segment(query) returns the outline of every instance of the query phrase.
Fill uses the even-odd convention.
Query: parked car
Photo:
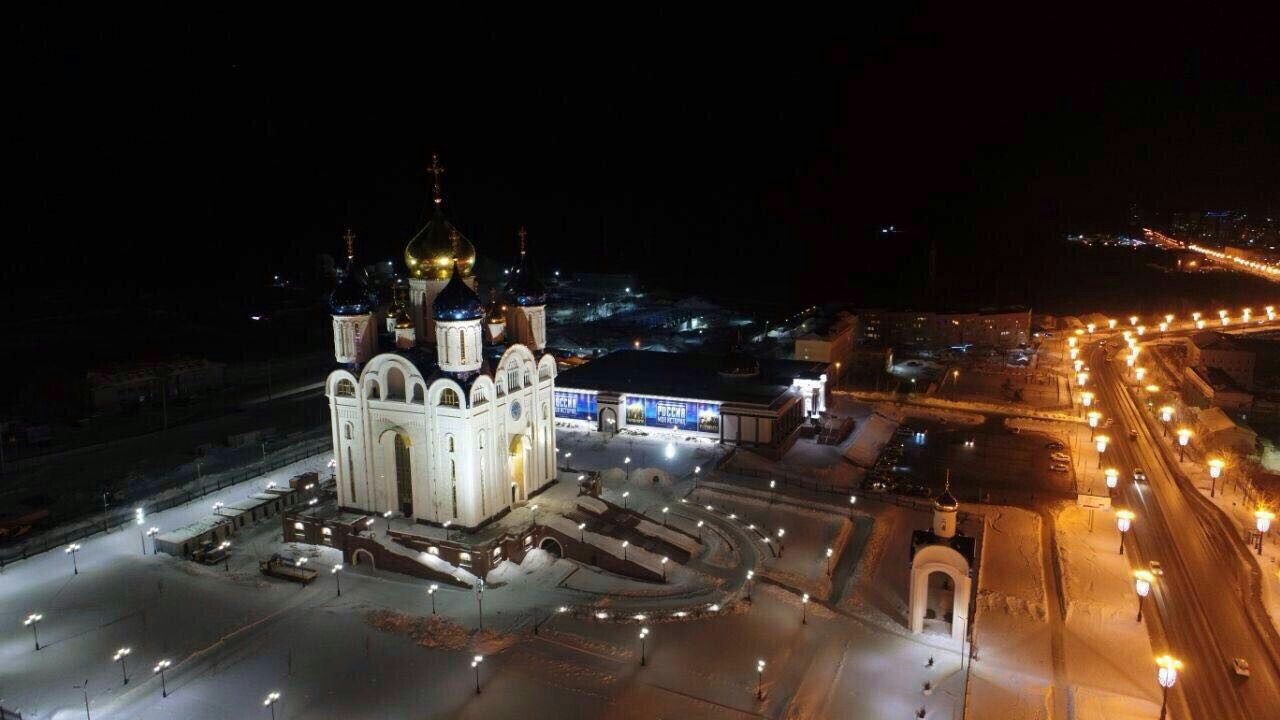
[[[1141,468],[1134,468],[1133,473],[1133,478],[1135,482],[1142,481],[1146,481],[1146,476],[1144,472]]]
[[[1161,563],[1158,561],[1153,560],[1149,562],[1149,566],[1150,572],[1154,575],[1159,576],[1163,576],[1163,571]]]
[[[1232,660],[1232,668],[1236,675],[1245,678],[1249,678],[1251,675],[1250,667],[1248,663],[1244,658],[1237,657]]]
[[[1046,444],[1046,449],[1053,451],[1061,451],[1065,449],[1065,447],[1062,443],[1055,441]]]
[[[1069,469],[1067,465],[1062,463],[1054,463],[1050,465],[1050,470],[1056,472],[1068,472]]]
[[[1129,439],[1132,440],[1137,440],[1138,438],[1138,434],[1136,430],[1129,430]]]
[[[1067,462],[1070,460],[1070,456],[1065,453],[1061,452],[1055,452],[1050,455],[1051,459],[1061,462]]]

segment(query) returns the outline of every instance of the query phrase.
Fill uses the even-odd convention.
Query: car
[[[1058,460],[1064,462],[1068,461],[1070,457],[1067,453],[1063,452],[1054,452],[1050,454],[1051,459]]]
[[[1133,468],[1133,478],[1135,482],[1143,481],[1147,480],[1144,471],[1140,468]]]
[[[1237,657],[1232,660],[1232,668],[1236,675],[1245,678],[1249,678],[1251,675],[1250,667],[1248,663],[1244,658]]]
[[[1138,434],[1136,430],[1129,430],[1128,436],[1130,440],[1138,440]]]
[[[1053,441],[1046,444],[1045,448],[1054,451],[1061,451],[1065,449],[1065,446],[1059,442]]]
[[[1149,562],[1149,568],[1151,573],[1156,576],[1163,576],[1163,571],[1161,563],[1158,561],[1153,560]]]
[[[1069,470],[1068,466],[1062,463],[1054,463],[1050,465],[1050,470],[1056,472],[1066,472]]]

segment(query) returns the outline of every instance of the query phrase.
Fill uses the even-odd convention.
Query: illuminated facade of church
[[[387,308],[376,308],[353,263],[352,235],[348,231],[348,271],[330,297],[335,357],[340,366],[327,379],[339,506],[362,511],[393,514],[425,522],[475,529],[521,503],[555,479],[554,357],[544,352],[546,292],[525,252],[525,232],[521,230],[521,266],[488,306],[476,292],[474,246],[444,217],[440,181],[443,170],[433,156],[433,200],[426,223],[409,241],[403,253],[409,276],[407,297]],[[379,352],[379,335],[390,348]]]

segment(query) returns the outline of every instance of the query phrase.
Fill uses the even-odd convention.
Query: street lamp
[[[167,686],[165,676],[165,670],[171,665],[171,661],[164,659],[157,663],[153,670],[153,674],[159,674],[162,682],[162,697],[167,697]]]
[[[230,541],[224,541],[219,545],[219,549],[223,551],[224,557],[224,572],[229,572],[229,553],[228,551],[231,545]],[[303,560],[305,563],[305,558]]]
[[[642,627],[638,634],[641,650],[641,666],[646,666],[646,640],[650,630],[646,627]]]
[[[758,659],[757,662],[758,686],[757,695],[757,699],[763,700],[763,672],[766,662],[762,659]]]
[[[630,494],[629,491],[624,491],[622,496],[624,503],[624,510],[628,509],[628,499]]]
[[[1086,325],[1086,330],[1091,337],[1095,330],[1095,324],[1091,323]]]
[[[1102,458],[1107,448],[1109,441],[1109,437],[1105,435],[1097,435],[1095,438],[1095,447],[1098,453],[1098,467],[1102,468]]]
[[[850,517],[852,520],[854,513],[854,508],[857,498],[853,495],[849,496]]]
[[[1161,322],[1158,327],[1161,333],[1167,332],[1169,325],[1167,322]]]
[[[480,578],[476,587],[476,596],[478,612],[478,629],[483,630],[483,606],[482,602],[483,596],[483,578]]]
[[[629,545],[629,541],[624,540],[621,545],[623,552],[623,557],[625,563],[627,560],[627,549]]]
[[[1084,372],[1080,372],[1076,375],[1077,379],[1078,386],[1084,386],[1088,379],[1088,373]]]
[[[145,510],[141,507],[135,508],[135,522],[139,527],[140,535],[141,551],[144,556],[146,555],[145,533],[142,527],[145,521]]]
[[[666,566],[669,561],[669,557],[665,556],[661,558],[660,564],[662,569],[663,581],[666,582],[667,577],[666,570]]]
[[[802,624],[807,624],[807,604],[809,603],[810,597],[809,593],[804,593],[802,597]]]
[[[146,531],[146,536],[152,538],[153,542],[153,554],[157,554],[157,550],[155,546],[155,538],[160,532],[160,528],[153,526]]]
[[[331,569],[331,573],[335,578],[336,586],[337,590],[336,595],[340,598],[341,592],[340,572],[343,568],[343,564],[335,564]]]
[[[663,520],[663,526],[666,527],[667,525],[667,517],[669,510],[669,506],[665,506],[661,509]]]
[[[1184,427],[1177,430],[1179,448],[1180,450],[1179,457],[1179,461],[1182,462],[1185,456],[1185,449],[1193,432],[1189,429]]]
[[[1114,319],[1108,319],[1107,321],[1109,330],[1110,329],[1115,329],[1117,321]]]
[[[1087,415],[1088,424],[1091,430],[1091,439],[1094,432],[1098,426],[1101,417],[1101,413],[1097,411],[1089,411]]]
[[[1118,471],[1114,468],[1108,468],[1104,470],[1106,485],[1109,490],[1113,490],[1118,484]]]
[[[35,650],[39,651],[41,648],[38,637],[38,624],[43,619],[43,615],[39,613],[32,613],[25,619],[23,624],[32,628],[35,645]]]
[[[471,667],[473,668],[475,675],[475,690],[476,694],[480,694],[481,690],[479,676],[479,668],[484,659],[482,655],[475,655],[471,663]]]
[[[578,528],[580,532],[580,543],[585,544],[585,531],[586,523],[582,522],[578,524]]]
[[[263,704],[270,708],[272,720],[275,719],[274,707],[281,697],[281,693],[273,691],[274,692],[269,693]]]
[[[128,684],[129,680],[125,660],[127,656],[131,653],[131,648],[125,647],[121,647],[113,656],[113,662],[119,662],[122,669],[123,684]]]
[[[432,616],[436,615],[436,605],[435,594],[439,588],[438,584],[433,583],[429,586],[428,591],[429,597],[431,598],[432,608]]]
[[[1136,516],[1134,512],[1126,509],[1117,510],[1116,516],[1117,526],[1121,536],[1119,552],[1120,556],[1124,554],[1124,536],[1130,528],[1132,521]]]
[[[1135,373],[1135,378],[1137,382],[1141,382],[1145,375],[1146,369],[1143,367],[1135,367],[1134,371]]]
[[[749,603],[752,602],[752,591],[754,572],[753,570],[748,570],[746,575],[747,591],[746,599]]]
[[[76,559],[76,555],[81,548],[81,546],[77,543],[73,543],[66,547],[64,552],[72,557],[73,563],[73,574],[78,575],[78,564]]]
[[[699,520],[696,525],[698,532],[698,539],[701,544],[702,541],[702,528],[704,525],[704,521]]]
[[[1160,720],[1165,720],[1167,711],[1167,700],[1168,690],[1175,684],[1178,672],[1184,665],[1181,661],[1166,654],[1155,659],[1158,669],[1157,679],[1162,689],[1162,702],[1160,714]]]
[[[1130,315],[1129,320],[1131,326],[1135,326],[1136,325],[1138,320],[1138,316],[1131,316]]]
[[[1081,393],[1081,401],[1082,407],[1087,408],[1091,406],[1095,395],[1091,392],[1085,391]]]
[[[1145,325],[1138,325],[1136,328],[1137,335],[1142,336],[1145,334]]]
[[[1082,370],[1084,363],[1082,359],[1077,358],[1073,358],[1072,368],[1078,373]]]
[[[1211,479],[1211,497],[1215,497],[1216,487],[1216,481],[1221,475],[1222,470],[1224,466],[1224,461],[1219,458],[1212,458],[1207,461],[1208,469],[1208,473]]]
[[[1135,590],[1138,597],[1138,607],[1137,622],[1142,622],[1142,600],[1150,593],[1151,585],[1155,580],[1155,576],[1149,570],[1135,570],[1133,574],[1135,582]]]
[[[1160,408],[1160,417],[1164,427],[1163,433],[1166,438],[1168,435],[1168,425],[1171,421],[1173,416],[1174,410],[1173,406],[1165,405]]]
[[[829,547],[825,549],[825,553],[827,564],[827,574],[829,577],[832,575],[831,560],[833,553],[833,549]]]
[[[777,532],[778,542],[779,547],[778,552],[778,557],[781,558],[783,553],[784,549],[783,537],[785,536],[785,529],[779,528]]]
[[[1259,533],[1258,537],[1257,548],[1258,555],[1262,555],[1263,545],[1263,538],[1269,529],[1271,522],[1275,517],[1275,513],[1269,511],[1260,506],[1254,513],[1256,521],[1256,527]]]

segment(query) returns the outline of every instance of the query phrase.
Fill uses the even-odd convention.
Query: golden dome
[[[467,277],[472,276],[476,257],[475,247],[444,217],[437,202],[433,217],[419,230],[407,244],[404,255],[410,277],[437,280],[448,280],[452,274],[454,258],[458,259],[462,274]]]

